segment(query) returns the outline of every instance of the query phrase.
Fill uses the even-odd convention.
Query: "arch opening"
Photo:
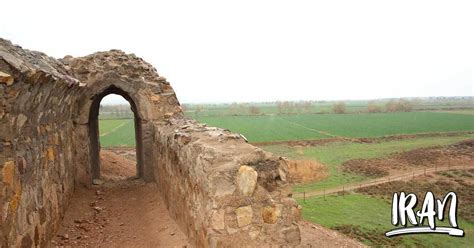
[[[135,150],[136,166],[135,175],[138,179],[143,177],[143,168],[142,133],[141,119],[138,113],[137,106],[135,102],[129,94],[123,90],[115,86],[111,86],[98,94],[93,98],[90,110],[88,125],[88,133],[90,141],[91,176],[92,180],[97,179],[101,179],[102,175],[101,166],[101,149],[99,122],[99,115],[103,98],[112,94],[118,95],[127,101],[133,114],[129,117],[133,117],[133,125],[135,133]]]

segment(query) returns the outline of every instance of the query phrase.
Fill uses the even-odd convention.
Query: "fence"
[[[303,199],[304,203],[307,197],[322,196],[324,199],[326,195],[341,194],[343,197],[346,191],[348,193],[350,191],[363,188],[385,183],[394,182],[392,181],[413,180],[417,176],[424,175],[441,171],[445,171],[453,169],[465,169],[469,167],[474,167],[474,165],[463,165],[451,166],[449,163],[448,166],[438,166],[420,169],[418,170],[413,170],[409,172],[390,176],[383,177],[363,182],[343,184],[343,185],[328,189],[297,193],[293,194],[293,197],[297,199]]]

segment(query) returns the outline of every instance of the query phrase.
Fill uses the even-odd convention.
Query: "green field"
[[[250,142],[258,142],[319,139],[333,137],[375,137],[388,135],[439,132],[466,131],[474,130],[474,115],[447,113],[423,112],[399,112],[395,113],[375,113],[353,114],[312,114],[290,115],[250,116],[204,116],[195,118],[201,122],[206,123],[211,126],[215,126],[228,129],[235,132],[241,133],[248,138]]]
[[[106,120],[99,120],[100,143],[102,147],[135,147],[135,134],[134,123],[133,119],[108,119]]]
[[[242,134],[248,138],[250,142],[263,142],[297,140],[304,140],[321,139],[335,137],[349,137],[353,138],[364,137],[375,137],[389,135],[443,132],[469,131],[474,130],[474,115],[455,113],[417,112],[398,112],[394,113],[334,114],[312,114],[290,115],[244,116],[206,116],[198,117],[197,120],[209,125],[228,129]],[[134,146],[134,135],[133,122],[129,119],[106,120],[102,119],[100,123],[100,133],[108,133],[100,139],[103,146]],[[114,129],[118,125],[125,122],[131,122],[124,126]]]
[[[386,246],[400,245],[414,247],[471,247],[474,243],[474,224],[461,218],[458,219],[458,224],[465,232],[465,237],[461,238],[444,235],[434,234],[412,235],[399,237],[394,241],[384,237],[384,232],[388,231],[394,228],[391,224],[391,205],[387,202],[383,200],[365,195],[353,193],[349,195],[339,196],[313,197],[299,202],[303,207],[302,213],[303,218],[326,227],[335,228],[347,225],[352,225],[360,229],[364,236],[370,237],[363,242],[369,245]],[[446,220],[443,222],[436,221],[439,226],[449,226]],[[376,239],[376,244],[372,243],[370,239]]]

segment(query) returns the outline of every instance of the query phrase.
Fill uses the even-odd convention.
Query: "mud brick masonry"
[[[116,50],[101,52],[78,58],[68,56],[62,59],[55,59],[39,52],[26,50],[0,38],[0,247],[46,247],[58,228],[75,188],[84,186],[89,187],[94,179],[100,177],[98,126],[98,113],[100,101],[105,95],[112,93],[121,95],[130,102],[135,118],[137,153],[137,172],[139,177],[148,182],[156,182],[171,214],[194,245],[201,247],[279,245],[297,245],[300,241],[300,232],[296,222],[300,217],[300,208],[293,199],[286,179],[287,161],[246,143],[240,135],[218,128],[210,127],[185,117],[173,89],[163,76],[159,76],[155,68],[135,55]]]

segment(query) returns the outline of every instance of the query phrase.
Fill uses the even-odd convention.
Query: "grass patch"
[[[119,146],[128,147],[135,147],[135,130],[134,123],[133,119],[121,119],[117,120],[99,120],[99,130],[101,135],[104,134],[106,135],[100,136],[100,143],[102,147],[115,147]]]
[[[338,230],[356,238],[369,245],[380,246],[393,245],[391,239],[384,237],[383,233],[394,228],[391,224],[391,204],[383,200],[365,195],[355,193],[344,196],[336,196],[316,197],[308,198],[304,203],[301,199],[299,202],[303,207],[302,213],[304,218],[312,222],[320,224],[326,227]],[[458,219],[458,224],[467,234],[462,238],[436,234],[429,234],[405,236],[399,237],[396,243],[402,246],[448,247],[471,247],[474,242],[474,224],[466,221],[462,219]],[[449,226],[446,219],[445,222],[437,222],[439,226],[444,225]],[[348,233],[352,230],[352,234]]]

